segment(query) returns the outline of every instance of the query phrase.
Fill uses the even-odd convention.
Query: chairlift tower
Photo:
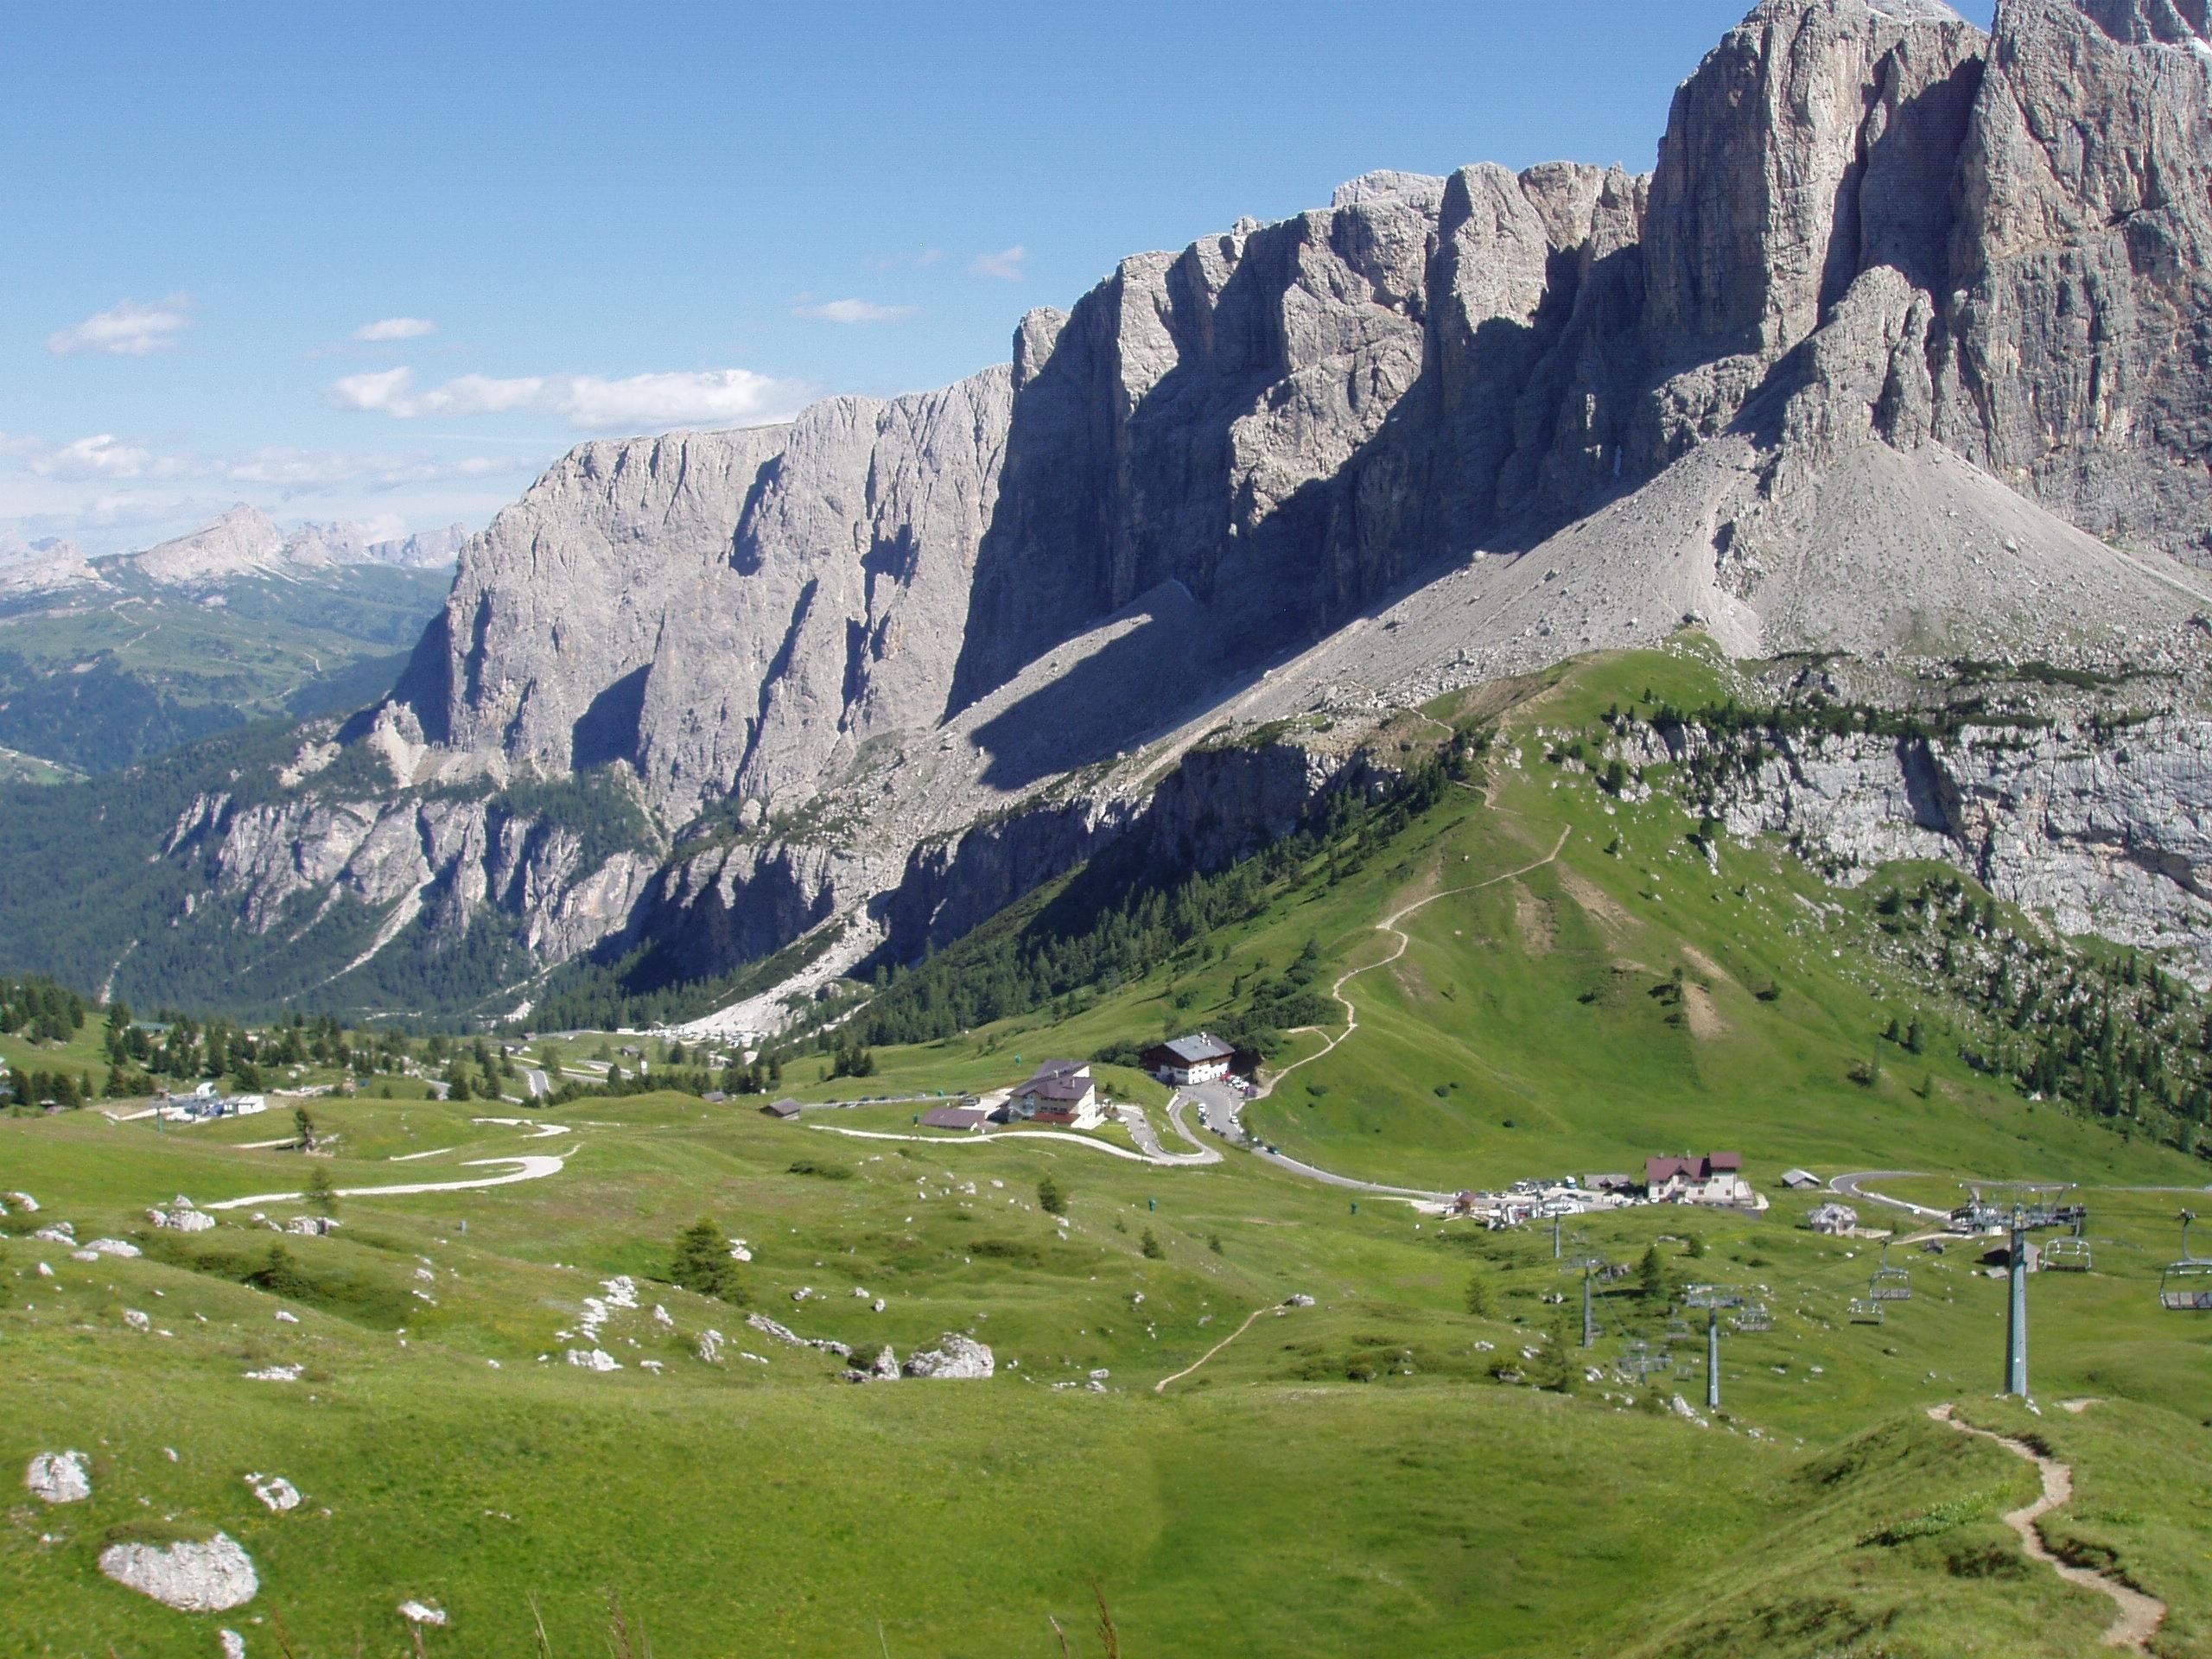
[[[1638,1339],[1628,1344],[1616,1368],[1624,1375],[1639,1385],[1648,1382],[1653,1376],[1671,1371],[1673,1357],[1663,1349],[1654,1350],[1647,1342]]]
[[[1721,1402],[1719,1355],[1719,1315],[1721,1309],[1741,1307],[1746,1299],[1742,1292],[1732,1287],[1715,1285],[1690,1286],[1684,1296],[1685,1306],[1705,1308],[1707,1313],[1707,1404],[1708,1411],[1719,1411]]]
[[[1597,1339],[1592,1290],[1595,1272],[1605,1265],[1605,1257],[1596,1255],[1586,1255],[1569,1259],[1562,1264],[1561,1272],[1579,1272],[1581,1275],[1581,1347],[1586,1350],[1595,1346]]]
[[[2026,1277],[2026,1255],[2029,1209],[2024,1201],[2015,1203],[2011,1220],[2008,1275],[2007,1351],[2005,1395],[2028,1398]]]

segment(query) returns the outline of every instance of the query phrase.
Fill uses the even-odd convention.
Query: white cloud
[[[1025,246],[1018,245],[998,251],[985,251],[976,255],[969,268],[972,273],[1008,282],[1019,282],[1026,279],[1027,251]]]
[[[68,482],[164,482],[214,480],[238,486],[261,486],[284,496],[344,487],[379,493],[438,482],[469,480],[532,472],[543,464],[543,455],[442,456],[427,451],[403,453],[323,451],[270,445],[222,456],[185,452],[162,454],[103,433],[58,445],[36,437],[0,436],[0,455],[20,461],[20,470],[39,479]]]
[[[126,299],[80,323],[48,335],[47,350],[58,356],[89,351],[118,355],[141,356],[175,347],[177,335],[189,325],[188,312],[194,303],[188,296],[178,295],[148,306]]]
[[[794,307],[793,315],[842,324],[865,324],[899,321],[915,315],[918,308],[909,305],[886,305],[855,298],[846,298]]]
[[[734,425],[778,419],[789,413],[804,393],[801,385],[741,370],[646,373],[618,379],[582,374],[501,378],[471,374],[417,391],[411,369],[400,368],[344,377],[327,388],[326,400],[337,407],[410,419],[427,416],[454,417],[525,411],[557,416],[577,429],[661,429],[695,424]]]
[[[371,343],[393,342],[421,338],[435,332],[435,324],[425,319],[397,315],[365,324],[353,332],[352,339],[358,342]]]

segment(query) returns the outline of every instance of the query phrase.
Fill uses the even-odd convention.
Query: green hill
[[[0,618],[0,745],[67,773],[108,772],[256,720],[347,711],[374,701],[391,688],[412,644],[450,586],[451,572],[359,564],[293,578],[239,577],[209,594],[160,585],[127,572],[111,575],[109,586]],[[30,768],[20,770],[28,781],[50,781]]]
[[[1572,753],[1595,720],[1713,695],[1730,671],[1689,649],[1590,664],[1404,722],[1406,784],[1203,882],[1096,865],[881,987],[783,1055],[783,1088],[809,1102],[888,1097],[784,1123],[678,1092],[582,1097],[554,1109],[425,1101],[419,1080],[366,1072],[359,1098],[309,1100],[324,1157],[283,1150],[289,1112],[166,1130],[89,1111],[0,1120],[0,1169],[83,1238],[130,1237],[146,1255],[88,1263],[3,1220],[0,1461],[72,1446],[91,1454],[92,1502],[30,1511],[0,1535],[1,1653],[200,1654],[254,1614],[298,1654],[410,1652],[403,1599],[445,1610],[428,1652],[593,1651],[721,1652],[1005,1654],[1101,1650],[1101,1605],[1126,1653],[2068,1656],[2096,1649],[2114,1605],[2027,1557],[2002,1519],[2037,1490],[2027,1462],[1928,1413],[2021,1436],[2069,1467],[2073,1491],[2041,1535],[2164,1603],[2156,1652],[2212,1653],[2209,1321],[2158,1309],[2157,1277],[2205,1168],[2191,1146],[2204,1065],[2201,1001],[2149,963],[2048,939],[1946,870],[1913,866],[1840,892],[1777,849],[1728,844],[1681,807],[1663,772],[1610,783]],[[1764,1213],[1640,1206],[1576,1218],[1568,1249],[1624,1269],[1594,1286],[1592,1348],[1548,1228],[1493,1232],[1321,1183],[1237,1148],[1204,1166],[1146,1165],[1123,1128],[1074,1140],[914,1136],[919,1096],[1010,1084],[1044,1054],[1111,1054],[1199,1025],[1266,1050],[1272,1090],[1245,1121],[1287,1152],[1352,1177],[1450,1188],[1621,1167],[1682,1148],[1741,1150]],[[1877,1189],[1940,1211],[1970,1181],[2071,1180],[2088,1208],[2095,1270],[2030,1281],[2037,1416],[1999,1401],[2006,1294],[1971,1243],[1893,1250],[1913,1295],[1858,1322],[1878,1243],[1813,1234],[1784,1167],[1820,1173],[1911,1168]],[[704,1216],[750,1251],[730,1268],[752,1311],[868,1358],[969,1332],[995,1351],[989,1381],[839,1382],[842,1361],[747,1327],[745,1310],[670,1285],[676,1235]],[[99,1578],[99,1550],[149,1529],[243,1542],[264,1589],[236,1614],[173,1614]],[[309,1206],[265,1196],[193,1235],[149,1228],[147,1205],[301,1192],[318,1170],[339,1190],[531,1174],[488,1189],[337,1198],[334,1235],[280,1239],[258,1224]],[[1721,1414],[1705,1413],[1698,1281],[1730,1285],[1766,1316],[1726,1325]],[[94,1053],[91,1027],[55,1046],[0,1039],[19,1068]],[[1175,1146],[1159,1090],[1101,1069]],[[243,1478],[291,1479],[303,1505],[270,1515]],[[2063,980],[2068,1012],[2013,1027],[2012,1011]],[[2031,1099],[2046,1062],[2085,1085]],[[1923,1224],[1862,1198],[1863,1224]],[[1064,1227],[1039,1205],[1046,1177],[1067,1197]],[[620,1367],[601,1375],[566,1362],[596,1347]],[[601,1039],[561,1040],[571,1068]]]

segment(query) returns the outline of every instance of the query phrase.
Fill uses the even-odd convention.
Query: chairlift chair
[[[2039,1264],[2045,1271],[2089,1272],[2094,1265],[2091,1243],[2087,1237],[2070,1236],[2051,1240],[2042,1248]]]
[[[1770,1311],[1764,1302],[1751,1302],[1740,1308],[1733,1316],[1733,1325],[1738,1331],[1746,1332],[1763,1332],[1773,1329],[1773,1318]]]
[[[2164,1311],[2212,1313],[2212,1259],[2194,1257],[2189,1250],[2189,1230],[2196,1217],[2191,1211],[2180,1211],[2183,1233],[2181,1257],[2165,1267],[2160,1278],[2159,1303]]]
[[[1687,1319],[1678,1314],[1669,1318],[1664,1327],[1664,1339],[1670,1341],[1686,1341],[1691,1338],[1693,1332]]]
[[[1891,1265],[1888,1260],[1889,1243],[1885,1241],[1881,1258],[1870,1280],[1869,1296],[1874,1301],[1893,1301],[1910,1300],[1912,1294],[1910,1268]]]
[[[1882,1301],[1865,1297],[1854,1297],[1849,1300],[1847,1312],[1851,1323],[1881,1325],[1885,1320],[1885,1306]]]

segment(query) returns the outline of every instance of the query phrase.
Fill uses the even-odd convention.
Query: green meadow
[[[1257,915],[1137,981],[938,1042],[876,1049],[874,1076],[833,1079],[827,1056],[787,1059],[783,1090],[810,1102],[976,1090],[1017,1082],[1033,1064],[1228,1019],[1243,987],[1313,951],[1317,988],[1344,982],[1359,1022],[1287,1034],[1249,1125],[1301,1159],[1374,1179],[1452,1188],[1639,1166],[1654,1152],[1740,1150],[1764,1214],[1645,1205],[1570,1219],[1564,1251],[1628,1268],[1595,1287],[1596,1344],[1580,1345],[1580,1277],[1541,1227],[1497,1233],[1308,1181],[1237,1150],[1205,1166],[1154,1167],[1065,1139],[862,1139],[908,1129],[918,1100],[770,1121],[745,1096],[715,1104],[666,1091],[540,1109],[378,1096],[310,1102],[328,1156],[253,1145],[289,1133],[289,1111],[188,1128],[81,1112],[0,1119],[0,1181],[44,1206],[0,1228],[0,1464],[69,1447],[89,1454],[92,1500],[51,1508],[17,1492],[0,1535],[0,1655],[213,1656],[228,1628],[257,1656],[412,1653],[400,1602],[434,1604],[450,1622],[418,1632],[429,1654],[1002,1656],[1075,1653],[1279,1655],[2059,1656],[2096,1651],[2113,1604],[2029,1560],[1999,1518],[2038,1490],[2028,1463],[1929,1417],[1941,1403],[2067,1461],[2074,1495],[2043,1524],[2053,1546],[2164,1601],[2156,1653],[2212,1654],[2212,1318],[2162,1313],[2155,1288],[2202,1161],[2018,1093],[1960,1058],[1960,1010],[1883,948],[1877,883],[1832,889],[1780,851],[1720,842],[1709,863],[1665,791],[1630,801],[1544,758],[1552,734],[1646,690],[1688,696],[1726,671],[1694,654],[1651,653],[1519,688],[1483,771],[1356,868],[1293,871]],[[1999,1400],[2006,1291],[1974,1241],[1891,1249],[1913,1291],[1876,1325],[1853,1320],[1881,1244],[1813,1235],[1783,1168],[1912,1171],[1876,1188],[1942,1208],[1970,1180],[2069,1180],[2088,1206],[2095,1269],[2030,1281],[2034,1414]],[[223,1532],[253,1555],[260,1594],[229,1613],[175,1613],[99,1575],[107,1543]],[[266,1197],[191,1235],[149,1227],[147,1205],[296,1192],[484,1179],[527,1155],[560,1160],[543,1178],[467,1191],[338,1197],[328,1236],[271,1232],[309,1203]],[[991,1379],[845,1382],[842,1360],[747,1326],[748,1310],[869,1358],[969,1333],[995,1351]],[[734,1306],[669,1283],[677,1234],[702,1217],[745,1244]],[[1722,1412],[1706,1412],[1703,1314],[1681,1303],[1690,1283],[1726,1284],[1768,1316],[1722,1337]],[[146,1252],[82,1263],[32,1228],[60,1220]],[[1109,1068],[1109,1091],[1143,1104],[1173,1148],[1159,1087]],[[300,1508],[269,1513],[245,1478],[274,1472],[300,1488]],[[63,1052],[0,1043],[16,1065],[98,1052],[93,1027]],[[587,1334],[587,1303],[623,1274],[637,1294]],[[1903,1012],[1926,1033],[1916,1055],[1879,1035]],[[595,1347],[619,1370],[568,1363]]]

